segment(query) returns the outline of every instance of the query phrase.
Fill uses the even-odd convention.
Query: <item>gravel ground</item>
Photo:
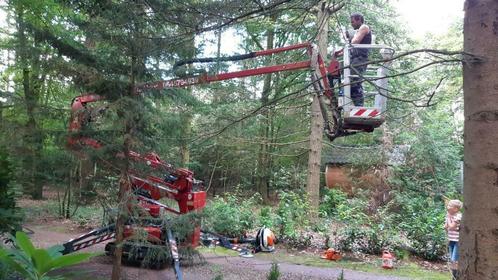
[[[206,254],[205,256],[207,263],[202,265],[197,265],[182,267],[183,280],[212,280],[219,276],[224,280],[245,280],[266,279],[272,263],[268,261],[255,258],[250,259],[225,256],[223,257]],[[280,273],[281,271],[280,280],[314,280],[325,279],[336,280],[339,276],[342,269],[334,268],[321,268],[284,263],[279,263]],[[58,272],[71,273],[68,278],[78,280],[90,280],[110,279],[112,268],[112,258],[105,256],[93,258],[90,262],[72,267]],[[145,279],[156,280],[176,280],[173,269],[169,267],[164,269],[158,270],[146,269],[127,266],[123,266],[122,279],[131,280]],[[348,270],[344,270],[344,279],[351,280],[401,280],[406,278],[388,276],[372,274]]]
[[[236,256],[222,256],[209,253],[203,253],[206,263],[182,267],[183,279],[188,280],[211,280],[221,275],[223,280],[243,280],[266,279],[273,261],[256,258],[243,258]],[[329,279],[334,280],[338,278],[341,272],[341,268],[330,268],[314,267],[281,262],[279,266],[281,274],[279,280],[308,280]],[[107,256],[98,256],[87,262],[58,272],[70,274],[69,279],[81,280],[86,279],[93,280],[110,279],[112,268],[112,258]],[[31,237],[36,246],[47,247],[56,244],[60,244],[79,235],[51,231],[51,225],[29,225],[34,232]],[[126,266],[122,267],[122,279],[132,280],[143,279],[159,280],[176,279],[173,268],[169,267],[159,270],[148,269]],[[344,279],[351,280],[384,280],[407,279],[403,278],[368,273],[349,270],[344,270]],[[93,252],[103,252],[105,244],[99,244],[83,250]]]

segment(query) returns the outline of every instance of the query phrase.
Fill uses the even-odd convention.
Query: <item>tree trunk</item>
[[[190,104],[185,104],[184,108],[181,108],[180,116],[181,124],[181,129],[182,133],[179,140],[179,146],[181,161],[181,166],[186,168],[190,160],[190,149],[189,144],[191,140],[192,132],[192,128],[193,114],[192,116],[193,106]],[[189,37],[185,38],[185,42],[181,52],[180,57],[184,59],[191,59],[195,57],[195,33],[188,29],[186,31],[187,35],[190,33]],[[192,95],[194,90],[191,86],[185,89],[189,95]],[[188,66],[192,68],[192,65]]]
[[[182,112],[181,114],[182,128],[182,134],[181,136],[182,140],[180,143],[180,148],[181,166],[183,167],[187,167],[187,166],[190,161],[190,151],[189,144],[191,136],[192,126],[192,122],[193,118],[191,113],[187,111],[188,112]],[[191,108],[187,108],[188,111]]]
[[[122,161],[121,171],[119,185],[118,202],[119,200],[118,210],[115,227],[115,245],[113,265],[111,279],[114,280],[119,280],[121,276],[121,267],[123,251],[122,245],[124,240],[124,231],[125,223],[129,215],[128,205],[132,202],[130,175],[130,159],[129,155],[131,150],[134,135],[133,134],[136,118],[137,108],[133,108],[133,103],[127,105],[125,100],[125,104],[122,104],[118,114],[124,122],[123,141],[122,150],[124,157],[124,161]],[[128,93],[129,98],[137,98],[134,92],[134,88],[136,84],[137,74],[143,72],[137,62],[140,56],[136,53],[139,50],[135,49],[131,56],[130,79],[130,90]],[[130,113],[133,117],[129,117]]]
[[[260,143],[258,154],[256,187],[262,198],[264,204],[269,203],[269,196],[268,196],[270,173],[271,168],[270,163],[270,132],[271,121],[270,110],[267,106],[269,102],[269,96],[271,92],[272,74],[267,74],[264,79],[261,100],[261,105],[264,109],[261,115],[260,132]],[[275,34],[273,25],[267,29],[267,40],[266,49],[272,49],[274,45]],[[270,20],[273,24],[278,17],[275,13],[270,16]]]
[[[115,228],[116,233],[113,266],[111,278],[113,280],[120,280],[121,271],[122,253],[123,253],[122,246],[124,239],[123,235],[124,231],[125,222],[129,215],[128,205],[130,202],[131,196],[130,192],[131,188],[131,184],[129,179],[130,171],[130,160],[129,156],[133,136],[132,131],[135,124],[131,121],[135,118],[131,118],[125,114],[133,114],[130,110],[130,106],[123,106],[118,114],[125,121],[124,128],[125,126],[124,135],[124,139],[122,149],[124,156],[125,154],[124,160],[122,163],[119,184],[118,202],[119,201],[117,218]],[[129,95],[134,96],[133,87],[135,84],[135,73],[132,69],[132,73],[130,78],[132,86]],[[133,70],[136,63],[136,58],[132,58],[132,68]]]
[[[78,181],[79,183],[79,204],[83,205],[87,205],[93,203],[95,199],[95,191],[90,181],[90,177],[93,172],[93,161],[88,158],[83,158],[79,160],[78,176],[79,175]]]
[[[324,124],[319,105],[318,97],[314,94],[311,109],[311,123],[310,146],[308,163],[307,192],[310,200],[311,212],[310,210],[311,219],[316,219],[318,214],[319,200],[320,176],[321,157],[322,145],[322,137]],[[319,6],[317,19],[318,33],[318,47],[320,54],[323,58],[326,58],[328,23],[329,13],[326,5],[327,1],[322,1]]]
[[[127,218],[128,214],[128,210],[127,206],[129,198],[128,190],[130,189],[130,184],[128,176],[128,164],[126,164],[122,171],[121,176],[119,183],[119,197],[118,214],[115,227],[116,232],[114,256],[113,263],[111,279],[114,280],[119,280],[121,275],[122,250],[122,244],[124,240],[124,230],[125,222]],[[126,148],[124,150],[128,151]],[[128,161],[128,158],[125,159]]]
[[[17,17],[18,25],[18,33],[19,47],[18,52],[20,64],[22,68],[22,73],[23,89],[24,93],[27,118],[24,137],[26,146],[27,155],[25,156],[23,168],[27,174],[26,174],[28,186],[28,190],[33,199],[41,199],[43,194],[42,189],[43,185],[41,180],[38,175],[39,163],[41,159],[42,141],[41,131],[38,128],[36,117],[36,112],[38,108],[38,97],[32,80],[36,73],[33,74],[29,66],[30,62],[30,55],[32,52],[28,51],[28,41],[25,29],[24,12],[20,10]]]
[[[317,218],[319,203],[320,172],[322,143],[323,121],[317,95],[316,97],[314,95],[311,107],[311,125],[310,146],[308,162],[307,191],[310,202],[310,218],[313,219]]]
[[[460,279],[474,280],[498,279],[498,150],[495,143],[498,138],[498,14],[498,0],[467,0],[465,4],[464,35],[464,51],[484,58],[480,63],[465,62],[463,66],[464,110],[465,115],[464,146],[464,210],[462,224],[460,232],[460,260],[459,267]]]

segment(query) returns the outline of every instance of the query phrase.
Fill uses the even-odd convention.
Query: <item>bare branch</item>
[[[434,96],[437,90],[440,86],[442,83],[445,78],[446,80],[446,77],[442,77],[436,86],[433,91],[430,95],[427,101],[426,105],[427,107],[430,106],[430,102]]]

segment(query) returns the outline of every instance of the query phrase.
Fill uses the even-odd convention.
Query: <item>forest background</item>
[[[204,218],[205,225],[222,234],[237,235],[263,225],[273,228],[279,238],[294,246],[309,246],[313,232],[328,237],[328,244],[342,250],[378,254],[383,248],[392,248],[398,255],[415,254],[431,260],[444,258],[445,238],[443,228],[445,198],[459,198],[462,188],[463,130],[463,98],[461,65],[459,61],[418,52],[394,62],[385,125],[373,133],[350,136],[330,143],[324,138],[323,158],[337,148],[349,150],[354,188],[349,192],[326,188],[321,182],[319,220],[310,220],[308,215],[310,204],[306,195],[306,180],[309,151],[311,91],[306,70],[227,81],[189,88],[154,92],[140,100],[130,97],[130,88],[135,84],[178,76],[171,70],[177,60],[205,56],[209,45],[216,55],[227,45],[236,43],[241,53],[315,40],[317,32],[315,7],[318,1],[265,1],[266,9],[255,2],[235,1],[222,5],[217,1],[56,1],[11,0],[1,4],[8,19],[1,36],[0,177],[0,227],[4,232],[18,227],[27,213],[14,205],[19,197],[28,195],[35,199],[44,199],[44,191],[56,191],[51,210],[62,217],[79,219],[83,223],[94,222],[103,210],[118,203],[119,174],[111,170],[122,168],[106,151],[92,155],[101,162],[82,160],[66,149],[71,100],[82,93],[93,92],[108,97],[113,110],[90,133],[114,150],[126,145],[139,152],[154,150],[173,166],[190,168],[205,183],[210,199]],[[428,34],[421,39],[413,39],[389,1],[376,0],[352,1],[332,16],[329,22],[329,47],[342,45],[339,29],[349,27],[349,13],[360,10],[376,35],[376,42],[392,46],[399,52],[423,49],[461,50],[463,23],[457,19],[444,34]],[[303,59],[302,52],[239,63],[214,63],[187,71],[216,73]],[[404,152],[402,163],[392,164],[389,155],[401,148]],[[221,40],[223,33],[235,34],[241,41]],[[369,158],[353,156],[366,149],[373,152]],[[373,174],[381,180],[361,180],[361,174]],[[88,214],[88,209],[103,209],[97,214]]]

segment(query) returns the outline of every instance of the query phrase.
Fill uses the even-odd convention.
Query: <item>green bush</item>
[[[16,231],[21,229],[21,224],[23,217],[20,209],[16,207],[15,198],[15,194],[14,190],[12,186],[13,177],[12,172],[12,167],[8,159],[8,156],[0,146],[0,234],[8,232],[13,233]]]
[[[326,188],[324,190],[324,194],[322,200],[320,204],[319,209],[321,216],[331,217],[332,219],[336,215],[338,211],[338,207],[347,203],[347,194],[338,189],[334,189]]]
[[[280,169],[276,170],[273,175],[270,184],[278,191],[288,191],[297,190],[301,188],[305,185],[307,176],[305,170],[298,166],[292,166],[288,167],[280,167]]]
[[[309,203],[306,194],[303,192],[289,192],[281,191],[279,194],[279,203],[276,211],[275,224],[279,236],[283,238],[298,238],[298,233],[296,229],[305,227],[309,225],[308,214],[309,216]]]
[[[399,247],[401,243],[398,231],[391,229],[381,229],[377,224],[372,224],[370,225],[346,225],[338,231],[337,246],[340,250],[358,252],[362,252],[368,254],[372,254],[376,255],[381,253],[385,249],[394,249]]]
[[[312,244],[312,240],[313,236],[305,231],[296,230],[292,235],[288,235],[283,237],[287,245],[293,248],[299,249],[300,250],[309,248]]]
[[[434,260],[439,259],[446,254],[446,234],[443,227],[445,216],[444,202],[437,202],[430,197],[424,197],[407,194],[398,194],[394,202],[398,208],[398,213],[396,217],[398,228],[405,233],[409,241],[409,246],[413,249],[415,253],[429,260]]]
[[[256,195],[248,199],[244,199],[237,196],[237,193],[227,195],[223,197],[216,197],[205,207],[203,215],[203,228],[223,235],[235,237],[242,235],[248,231],[260,226],[265,226],[275,231],[280,240],[285,240],[290,246],[299,247],[306,247],[310,245],[312,237],[302,230],[309,225],[308,217],[309,207],[308,201],[304,192],[287,192],[281,191],[279,194],[279,203],[275,210],[267,206],[261,208],[258,215],[256,214],[257,202],[261,199]]]
[[[443,202],[436,202],[433,198],[409,192],[411,193],[395,194],[394,199],[375,213],[371,215],[366,215],[367,203],[365,198],[355,198],[340,202],[335,206],[336,212],[334,219],[344,224],[337,233],[337,245],[341,250],[352,251],[358,251],[370,254],[379,254],[384,249],[397,250],[401,252],[408,247],[414,253],[428,260],[440,259],[446,252],[446,238],[443,226],[445,214]]]
[[[366,226],[354,225],[347,225],[343,227],[338,231],[337,245],[338,249],[342,251],[363,252],[368,252],[372,251],[368,247],[369,241],[369,237],[372,233],[370,228]]]
[[[342,222],[344,226],[339,229],[337,239],[337,245],[341,250],[350,251],[357,251],[369,254],[379,254],[386,248],[392,249],[397,248],[400,244],[399,232],[393,225],[392,213],[389,213],[388,208],[379,208],[376,213],[370,215],[366,215],[368,204],[365,197],[359,197],[347,200],[341,200],[336,206],[336,213],[334,217],[337,221]]]
[[[256,218],[254,211],[256,204],[259,199],[259,195],[255,195],[248,199],[239,198],[236,194],[228,194],[223,197],[216,196],[204,209],[203,228],[225,235],[235,237],[242,235],[249,230],[253,229]]]
[[[347,223],[349,225],[364,225],[370,223],[370,217],[366,214],[368,203],[366,199],[358,198],[351,198],[353,199],[346,200],[336,206],[336,215],[335,219],[341,222]]]
[[[310,205],[306,194],[303,190],[296,192],[291,192],[279,191],[279,202],[276,210],[274,222],[279,239],[284,240],[290,246],[296,248],[307,248],[311,245],[312,235],[308,234],[307,229],[310,225],[309,217]]]
[[[274,214],[271,207],[265,206],[260,209],[259,217],[258,221],[260,225],[264,226],[271,229],[273,227],[274,221]]]

